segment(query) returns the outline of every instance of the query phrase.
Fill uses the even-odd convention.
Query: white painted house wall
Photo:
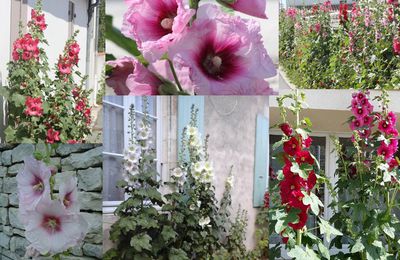
[[[11,0],[2,0],[0,11],[0,24],[1,22],[0,31],[0,38],[2,39],[0,42],[0,79],[1,86],[5,84],[5,80],[7,76],[7,67],[6,65],[10,57],[10,30]]]

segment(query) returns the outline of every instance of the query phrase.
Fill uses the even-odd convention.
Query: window
[[[129,145],[128,122],[128,115],[131,104],[134,104],[137,122],[143,117],[143,111],[145,99],[142,97],[116,96],[106,96],[103,101],[104,116],[103,137],[103,144],[104,148],[103,157],[103,168],[104,172],[103,185],[103,213],[112,213],[115,209],[126,197],[123,189],[117,187],[117,182],[122,179],[122,173],[123,169],[122,162],[124,149]],[[160,158],[161,152],[161,135],[160,108],[161,97],[148,97],[149,111],[149,117],[151,121],[153,143],[156,149],[157,158]],[[158,159],[157,166],[159,171],[161,167]]]
[[[74,27],[76,15],[75,8],[75,3],[71,1],[69,1],[68,18],[69,27],[68,32],[68,37],[71,37],[73,35],[74,31]]]

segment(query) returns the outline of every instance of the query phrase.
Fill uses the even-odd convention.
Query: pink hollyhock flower
[[[38,14],[35,9],[32,9],[31,12],[31,18],[34,25],[38,27],[41,31],[44,31],[47,27],[46,23],[45,22],[45,18],[44,14]]]
[[[393,40],[393,48],[394,52],[396,55],[400,55],[400,39],[399,37],[395,37]]]
[[[276,70],[274,65],[267,53],[263,45],[259,26],[255,21],[246,20],[224,13],[215,5],[206,4],[201,6],[198,11],[198,17],[187,32],[170,50],[169,54],[173,59],[175,67],[179,70],[186,68],[190,69],[190,78],[196,94],[203,95],[253,95],[272,94],[273,91],[265,79],[276,75]]]
[[[286,15],[292,19],[296,19],[295,18],[297,14],[297,9],[292,7],[291,7],[287,9],[286,14]]]
[[[56,142],[60,141],[60,136],[59,138],[60,132],[55,130],[51,128],[47,130],[47,133],[46,142],[51,144]]]
[[[352,108],[352,111],[354,115],[355,115],[357,119],[362,119],[363,117],[368,115],[368,109],[365,107],[361,107],[359,106],[355,108]]]
[[[67,60],[60,58],[58,65],[59,72],[62,74],[67,75],[71,74],[72,72],[71,68],[71,64],[67,63]]]
[[[59,200],[43,200],[37,205],[36,210],[30,212],[29,218],[25,233],[27,240],[31,242],[31,246],[43,255],[48,254],[52,255],[63,252],[81,243],[86,234],[88,229],[88,225],[81,215],[75,214],[69,214]]]
[[[84,100],[79,100],[76,105],[75,109],[78,111],[82,111],[86,106],[86,104]]]
[[[78,43],[76,42],[74,42],[68,46],[69,53],[70,52],[74,54],[74,55],[78,55],[80,51],[80,47]]]
[[[186,28],[195,11],[190,9],[186,9],[182,0],[126,0],[125,2],[129,5],[129,9],[125,14],[121,32],[127,37],[135,40],[144,57],[151,62],[152,62],[160,58],[164,53],[168,52],[169,47],[175,42],[176,38],[180,37],[183,32]]]
[[[392,130],[393,126],[390,121],[386,120],[381,120],[378,124],[378,128],[382,133],[389,134],[390,131]]]
[[[26,108],[24,111],[25,114],[31,116],[41,116],[43,113],[42,102],[41,97],[35,98],[31,97],[27,97],[25,103]]]
[[[395,125],[397,120],[397,116],[396,115],[393,111],[390,111],[387,116],[387,119],[393,124],[391,125]]]
[[[72,176],[69,176],[63,180],[62,181],[60,185],[59,192],[59,198],[62,203],[67,211],[70,212],[75,213],[79,213],[80,209],[78,199],[77,181],[76,177]]]
[[[315,32],[318,33],[321,31],[321,25],[322,24],[319,23],[315,24],[315,25],[314,29],[315,27]]]
[[[362,125],[362,121],[359,119],[356,118],[352,120],[350,124],[351,131],[352,129],[353,131],[361,127]]]
[[[27,211],[33,210],[42,198],[49,198],[50,194],[50,185],[49,181],[51,174],[51,169],[42,162],[37,160],[32,157],[28,157],[24,159],[24,166],[19,172],[16,177],[18,186],[18,195],[20,207],[19,208],[20,218],[23,223],[26,223],[26,218],[25,218]]]
[[[371,126],[373,122],[373,118],[372,117],[367,115],[368,116],[364,116],[362,120],[363,124],[363,126]]]
[[[378,149],[377,150],[377,154],[383,156],[385,160],[391,160],[393,156],[394,152],[391,145],[387,145],[386,143],[382,141]]]
[[[221,0],[224,2],[233,9],[240,12],[253,16],[265,19],[267,19],[266,12],[266,0],[254,0],[250,1],[246,0],[236,0],[231,3],[232,1],[227,1]]]
[[[134,58],[128,57],[124,57],[114,61],[108,61],[107,64],[113,68],[111,75],[106,79],[106,82],[109,87],[113,88],[116,95],[129,95],[131,92],[127,85],[127,80],[129,76],[133,74],[135,66],[137,62]]]

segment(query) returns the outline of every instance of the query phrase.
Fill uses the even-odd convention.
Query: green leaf
[[[297,173],[298,175],[304,179],[307,179],[308,177],[308,176],[305,171],[301,170],[298,164],[294,162],[293,162],[291,167],[290,169],[293,173]]]
[[[146,234],[141,234],[131,238],[130,245],[136,250],[139,252],[140,252],[144,249],[146,250],[150,250],[151,248],[150,241],[152,240],[150,236]]]
[[[161,234],[164,240],[168,242],[170,240],[174,239],[176,237],[177,233],[173,230],[171,226],[164,226],[163,230],[162,230]]]
[[[341,236],[343,235],[342,232],[341,232],[332,226],[325,220],[321,218],[319,218],[320,222],[319,227],[320,225],[320,230],[321,234],[325,234],[328,242],[331,240],[330,237],[332,235],[337,235]]]
[[[386,223],[381,226],[381,227],[384,233],[390,237],[392,239],[396,238],[395,237],[395,228],[390,226],[389,223]]]
[[[304,120],[303,118],[305,125],[306,123],[307,127],[312,127],[312,123],[310,119],[311,118],[305,117],[304,116]]]
[[[323,207],[324,206],[322,202],[320,200],[315,194],[311,192],[309,195],[305,192],[302,193],[304,194],[303,203],[306,205],[310,205],[312,211],[317,217],[319,214],[319,206]]]
[[[351,250],[351,254],[352,252],[353,254],[361,251],[365,248],[361,240],[361,238],[358,238],[353,246]]]
[[[319,251],[323,257],[327,258],[329,260],[330,258],[329,250],[321,241],[318,243],[318,247]]]
[[[272,147],[273,152],[274,151],[283,144],[285,140],[283,139],[282,139],[279,141],[274,143]]]
[[[25,100],[26,100],[25,96],[22,95],[17,93],[14,93],[11,98],[11,102],[13,102],[13,103],[16,107],[20,107],[24,105],[25,104]]]
[[[296,245],[296,246],[287,253],[288,255],[289,256],[295,259],[300,260],[315,260],[320,259],[318,256],[312,249],[308,248],[308,245],[305,249],[305,250],[299,246]]]

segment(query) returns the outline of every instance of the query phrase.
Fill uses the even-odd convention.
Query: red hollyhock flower
[[[384,142],[382,141],[378,149],[377,148],[377,153],[385,158],[385,160],[388,160],[392,158],[394,152],[393,151],[390,146],[389,144],[389,146]]]
[[[291,137],[290,139],[283,144],[283,148],[284,152],[291,156],[294,156],[300,149],[301,148],[299,144],[299,140],[295,137]]]
[[[282,238],[282,242],[285,244],[289,243],[288,242],[289,237],[287,237],[283,236],[283,232],[285,231],[282,231],[281,234]]]
[[[306,163],[313,165],[315,161],[314,160],[311,155],[309,151],[308,151],[302,150],[304,151],[298,151],[296,154],[296,162],[300,165]]]
[[[47,130],[47,137],[46,142],[51,144],[56,142],[59,141],[60,141],[59,134],[60,136],[60,132],[55,130],[51,128]]]
[[[315,187],[316,183],[317,180],[316,175],[314,171],[311,171],[309,174],[307,181],[307,190],[310,191]]]
[[[283,123],[279,126],[283,133],[287,136],[291,136],[293,132],[293,130],[289,124],[287,123]]]
[[[378,129],[383,133],[388,134],[393,127],[392,123],[390,122],[392,121],[385,120],[381,120],[378,125]]]
[[[299,218],[297,223],[289,223],[288,225],[294,229],[294,230],[298,230],[303,228],[306,224],[308,218],[307,211],[303,211],[298,214],[298,218]]]
[[[82,100],[81,100],[77,102],[75,109],[78,111],[84,111],[82,110],[86,107],[86,103]]]
[[[348,20],[348,5],[344,3],[340,3],[339,10],[339,14],[340,24],[345,24]]]
[[[33,116],[41,116],[43,113],[42,102],[41,97],[36,98],[28,97],[27,98],[25,102],[26,108],[24,112],[26,115]]]
[[[396,158],[392,158],[389,162],[388,165],[389,163],[389,169],[390,171],[399,166],[399,164]]]

